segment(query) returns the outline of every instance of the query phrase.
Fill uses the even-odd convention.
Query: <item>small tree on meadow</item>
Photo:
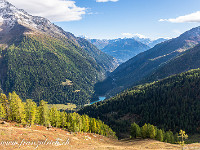
[[[131,124],[131,136],[132,138],[136,138],[141,136],[141,130],[139,126],[140,125],[138,125],[134,122],[135,123]]]
[[[178,142],[180,143],[178,144],[180,144],[182,149],[184,148],[185,142],[184,140],[189,138],[188,137],[188,136],[185,131],[181,130],[180,129],[179,136],[178,137],[182,140]]]

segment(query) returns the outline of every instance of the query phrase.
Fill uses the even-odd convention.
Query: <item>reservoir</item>
[[[99,95],[99,100],[91,102],[90,104],[93,104],[97,102],[102,101],[106,99],[106,97],[100,96]]]

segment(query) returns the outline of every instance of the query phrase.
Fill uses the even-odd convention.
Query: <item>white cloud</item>
[[[174,23],[178,23],[193,22],[200,22],[200,11],[197,11],[197,12],[185,15],[186,16],[180,16],[176,18],[166,19],[161,19],[158,21],[162,22],[165,21]]]
[[[130,38],[134,36],[133,35],[132,33],[122,33],[122,36],[126,38]]]
[[[134,34],[133,35],[133,36],[141,38],[148,38],[146,36],[138,33]]]
[[[118,0],[96,0],[96,2],[116,2],[120,0]]]
[[[55,22],[64,21],[71,21],[80,20],[82,19],[82,15],[86,14],[86,8],[76,6],[75,1],[71,0],[7,0],[18,8],[23,9],[32,15],[39,16],[41,16],[47,18],[51,21]]]
[[[148,38],[146,36],[138,33],[132,34],[134,33],[123,33],[121,34],[123,38],[130,38],[134,37],[143,38]]]

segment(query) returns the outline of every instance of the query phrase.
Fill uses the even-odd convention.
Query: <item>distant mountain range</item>
[[[118,41],[116,40],[121,40],[119,39],[112,39],[114,40],[105,39],[99,40],[101,39],[90,39],[85,37],[85,39],[86,39],[94,45],[99,49],[101,50],[108,45],[112,43]]]
[[[159,38],[155,40],[151,40],[150,38],[142,38],[138,36],[134,36],[133,38],[128,38],[120,39],[122,38],[116,39],[111,39],[113,40],[107,39],[101,39],[103,40],[97,39],[89,39],[85,37],[82,37],[86,39],[94,45],[99,49],[101,50],[105,48],[108,45],[118,41],[128,39],[128,40],[133,39],[146,45],[150,47],[151,48],[158,44],[167,40],[169,39],[165,38]]]
[[[116,58],[119,63],[122,63],[137,55],[138,54],[147,50],[159,43],[166,41],[167,40],[162,38],[152,41],[151,39],[147,38],[141,38],[137,36],[136,36],[132,38],[128,38],[120,39],[122,38],[110,40],[87,39],[90,41],[90,42],[107,54]]]
[[[117,66],[116,60],[111,56],[109,56],[96,48],[96,47],[86,40],[81,38],[76,37],[72,34],[63,30],[46,19],[41,17],[32,16],[23,10],[17,8],[5,0],[0,0],[0,21],[1,19],[0,42],[1,46],[0,53],[0,82],[1,92],[7,93],[14,91],[24,99],[32,99],[37,102],[42,99],[47,101],[50,103],[74,103],[80,105],[87,104],[90,100],[90,98],[93,93],[93,88],[95,83],[105,78],[106,74],[114,70]]]
[[[87,39],[87,40],[97,47],[97,48],[101,50],[102,49],[108,45],[115,41],[116,40],[108,40],[104,39],[102,40],[96,39]]]
[[[143,38],[136,35],[136,36],[133,37],[133,39],[134,39],[144,44],[145,44],[151,48],[158,44],[163,42],[169,39],[165,38],[159,38],[155,40],[151,40],[150,38]]]
[[[125,89],[138,84],[144,83],[147,81],[151,81],[165,77],[172,74],[186,71],[191,68],[195,68],[199,67],[198,60],[199,59],[194,56],[198,54],[198,46],[192,50],[188,50],[194,47],[200,43],[200,27],[196,27],[184,33],[178,37],[161,43],[150,49],[144,52],[139,54],[126,62],[120,65],[115,71],[111,73],[109,77],[103,82],[96,84],[96,93],[102,95],[107,94],[107,96],[114,95]],[[194,57],[194,61],[190,60],[189,63],[187,59],[193,58]],[[173,68],[178,68],[177,70]]]
[[[120,39],[113,42],[110,44],[109,44],[102,49],[102,51],[111,56],[115,57],[118,61],[120,63],[122,63],[126,61],[140,53],[146,51],[144,50],[148,50],[150,47],[142,43],[137,41],[134,39]]]

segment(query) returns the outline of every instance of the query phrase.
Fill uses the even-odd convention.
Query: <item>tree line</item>
[[[140,138],[147,139],[145,138],[155,139],[162,142],[165,142],[174,144],[179,142],[179,137],[178,133],[174,134],[173,133],[173,132],[169,130],[170,131],[166,131],[159,129],[155,126],[148,123],[147,125],[146,123],[141,127],[137,124],[135,122],[131,124],[131,137],[134,138]]]
[[[170,130],[173,132],[177,132],[181,129],[191,134],[200,133],[200,92],[200,69],[195,70],[191,70],[187,72],[172,76],[162,80],[137,86],[123,92],[105,101],[96,103],[92,105],[85,107],[78,112],[81,114],[86,114],[92,117],[98,117],[112,128],[116,132],[118,137],[125,134],[129,133],[131,123],[136,122],[141,126],[146,123],[155,124],[160,128],[166,130]]]
[[[18,95],[14,92],[8,94],[8,97],[4,94],[0,93],[0,119],[4,119],[10,121],[15,121],[24,125],[28,125],[30,126],[35,124],[42,125],[48,127],[52,127],[50,126],[66,129],[69,131],[76,132],[86,132],[95,133],[106,136],[111,137],[116,137],[115,134],[111,128],[99,119],[91,118],[86,115],[80,115],[77,113],[67,113],[64,111],[58,111],[56,107],[51,107],[53,108],[49,109],[46,101],[42,100],[40,101],[39,106],[33,101],[31,99],[27,99],[26,102],[22,102],[22,101]]]

